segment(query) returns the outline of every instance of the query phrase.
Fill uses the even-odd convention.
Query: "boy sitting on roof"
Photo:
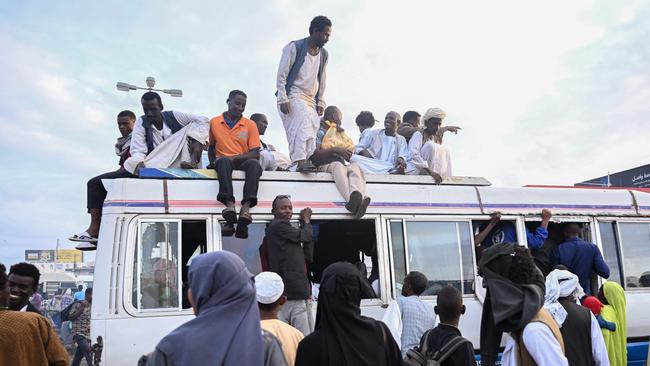
[[[365,144],[368,134],[372,132],[376,121],[371,111],[361,111],[357,117],[356,116],[355,122],[358,127],[360,132],[359,143],[355,148],[355,153],[357,153],[363,149],[362,145]]]
[[[248,237],[248,225],[253,221],[249,210],[257,204],[257,193],[262,170],[260,163],[260,149],[261,145],[257,125],[253,121],[242,116],[246,106],[247,98],[246,94],[239,90],[234,90],[229,93],[227,101],[228,110],[211,120],[210,135],[210,146],[208,152],[210,163],[215,168],[219,182],[219,192],[217,196],[217,200],[227,206],[221,213],[226,223],[222,229],[222,235],[229,236],[235,233],[235,224],[237,224],[236,237],[244,239]],[[241,201],[241,208],[238,219],[235,208],[235,200],[232,182],[232,170],[241,170],[245,172],[245,181],[243,189],[243,197]]]
[[[400,116],[397,112],[391,111],[386,114],[384,125],[384,129],[371,131],[364,140],[360,142],[357,146],[360,151],[350,159],[351,161],[358,164],[365,173],[374,174],[404,174],[409,158],[408,145],[404,137],[397,134],[396,132],[401,120]]]
[[[323,121],[316,137],[316,150],[310,159],[314,164],[318,166],[319,171],[331,173],[337,188],[346,201],[345,208],[356,216],[354,218],[361,218],[365,213],[370,202],[370,197],[365,196],[366,190],[366,186],[365,177],[361,169],[357,164],[353,163],[346,165],[352,155],[353,145],[349,149],[342,147],[329,147],[323,146],[324,139],[329,127],[335,125],[338,133],[343,133],[344,131],[341,127],[342,113],[336,106],[330,106],[325,109]]]
[[[100,227],[102,208],[107,192],[102,182],[103,179],[113,179],[117,178],[134,177],[131,173],[127,172],[123,167],[124,162],[130,157],[130,147],[133,128],[136,118],[134,113],[128,110],[124,110],[117,115],[117,123],[121,136],[117,140],[115,147],[115,154],[120,157],[118,170],[102,174],[92,178],[87,183],[87,208],[92,220],[87,230],[81,233],[71,236],[69,240],[77,242],[81,242],[76,249],[82,250],[87,249],[91,250],[95,248]]]

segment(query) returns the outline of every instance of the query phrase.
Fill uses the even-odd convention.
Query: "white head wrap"
[[[569,271],[556,269],[549,273],[545,282],[546,289],[544,306],[551,314],[560,327],[564,323],[567,313],[563,306],[558,302],[559,298],[567,297],[577,292],[582,292],[582,289],[579,284],[579,280],[577,276]]]
[[[69,287],[67,290],[66,288],[65,295],[71,295],[72,293],[71,289]]]
[[[439,108],[429,108],[424,114],[421,118],[421,121],[425,122],[430,119],[433,118],[437,118],[444,119],[446,116],[446,112]]]
[[[278,300],[282,295],[284,291],[284,284],[282,278],[275,272],[260,272],[255,278],[256,297],[258,302],[264,304],[271,304]]]

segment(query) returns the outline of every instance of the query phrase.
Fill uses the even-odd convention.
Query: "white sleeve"
[[[291,42],[283,48],[282,55],[278,69],[276,83],[277,103],[280,104],[288,102],[288,98],[286,90],[286,84],[288,75],[293,64],[294,64],[297,51],[294,43]]]
[[[190,124],[193,124],[188,130],[188,136],[198,141],[204,145],[207,145],[209,136],[210,128],[210,122],[209,118],[205,116],[197,115],[181,112],[173,111],[174,116],[179,123],[184,127]]]
[[[174,116],[179,123],[183,126],[185,126],[189,124],[194,122],[204,124],[209,124],[209,118],[205,116],[191,114],[182,112],[174,111],[173,112]]]
[[[141,117],[137,118],[132,134],[130,145],[130,156],[124,163],[124,168],[131,173],[134,173],[135,167],[141,162],[143,162],[148,152],[145,136],[145,130],[142,124],[143,122]]]
[[[383,316],[382,321],[386,324],[390,331],[397,344],[401,348],[402,319],[400,310],[397,300],[391,302]]]
[[[504,351],[501,358],[501,366],[517,366],[517,357],[516,359],[517,347],[516,342],[513,337],[508,337],[506,342]]]
[[[563,352],[559,343],[555,338],[551,330],[547,325],[540,322],[532,322],[525,326],[522,337],[525,346],[532,358],[538,366],[568,366],[568,361]]]
[[[421,154],[420,156],[420,151],[422,144],[423,137],[421,131],[416,131],[412,136],[408,144],[410,156],[412,162],[416,167],[421,169],[428,168],[428,163],[422,159]]]
[[[323,65],[322,74],[322,84],[320,79],[319,81],[319,92],[318,97],[319,95],[318,105],[324,109],[327,105],[325,99],[325,93],[327,77],[327,62],[329,61],[326,61],[324,67]]]
[[[602,333],[601,329],[595,316],[591,312],[591,332],[592,354],[595,364],[595,366],[610,366],[608,354]]]
[[[355,147],[355,153],[358,153],[357,154],[365,149],[367,149],[370,147],[370,143],[372,139],[370,135],[373,135],[373,130],[368,129],[363,131],[366,133],[361,133],[360,137],[359,138],[359,142]]]
[[[408,149],[408,145],[405,138],[404,137],[400,135],[396,135],[397,139],[401,141],[399,145],[400,148],[398,152],[398,158],[400,157],[404,159],[405,161],[409,161],[410,157],[410,155]]]

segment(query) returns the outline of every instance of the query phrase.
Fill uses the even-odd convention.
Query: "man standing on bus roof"
[[[310,221],[312,212],[308,206],[300,211],[300,227],[293,227],[290,221],[293,215],[293,207],[290,197],[286,195],[280,195],[273,200],[272,211],[274,218],[266,229],[266,238],[268,245],[268,252],[269,270],[280,275],[284,283],[287,299],[278,317],[299,330],[306,336],[314,330],[314,324],[311,313],[311,285],[307,276],[306,263],[313,261],[313,229]]]
[[[332,23],[326,16],[317,16],[311,21],[309,29],[309,37],[291,42],[284,47],[277,74],[276,93],[279,112],[286,131],[291,160],[295,165],[298,172],[316,171],[316,167],[307,160],[315,150],[315,137],[320,124],[319,116],[323,114],[326,105],[324,97],[326,82],[326,70],[328,59],[328,53],[323,47],[328,42],[331,32]]]
[[[607,264],[604,260],[597,246],[580,238],[581,228],[577,223],[569,223],[566,227],[564,232],[566,240],[555,248],[552,253],[553,260],[554,264],[561,264],[566,266],[568,270],[578,276],[580,284],[587,295],[591,295],[591,274],[594,272],[605,279],[609,278],[610,270]]]
[[[10,267],[8,279],[8,284],[10,293],[8,305],[10,310],[33,312],[40,314],[40,312],[29,302],[29,298],[37,291],[39,285],[40,273],[37,267],[32,264],[21,262]]]
[[[236,237],[244,239],[248,237],[248,225],[253,221],[249,210],[256,205],[259,182],[263,170],[259,162],[261,145],[257,125],[251,120],[242,116],[246,106],[247,96],[242,90],[232,90],[229,94],[227,101],[228,110],[210,120],[210,144],[208,152],[210,163],[217,172],[219,183],[219,192],[216,199],[227,207],[221,212],[226,223],[222,229],[222,234],[226,237],[235,233],[235,224],[237,224]],[[240,170],[245,172],[245,180],[240,212],[238,218],[235,208],[235,199],[232,181],[232,170]]]

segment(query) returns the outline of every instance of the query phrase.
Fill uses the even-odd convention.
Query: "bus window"
[[[599,222],[599,227],[604,259],[610,270],[610,276],[608,280],[617,282],[619,284],[623,285],[620,263],[620,253],[618,247],[618,243],[616,229],[616,224],[613,222]],[[638,287],[638,283],[631,278],[624,287]]]
[[[187,281],[187,270],[192,258],[207,251],[207,233],[205,220],[141,220],[139,224],[139,234],[135,252],[132,305],[140,311],[144,311],[156,309],[178,310],[191,307],[186,297]]]
[[[393,269],[395,287],[394,290],[395,296],[401,292],[404,279],[406,275],[405,250],[405,246],[403,230],[403,225],[401,220],[391,220],[389,224],[393,263],[392,263],[394,270]]]
[[[622,247],[623,257],[623,266],[626,277],[627,287],[650,287],[650,225],[647,223],[635,223],[619,222],[618,225]]]
[[[448,285],[456,287],[464,294],[472,294],[474,289],[474,262],[472,256],[471,231],[469,222],[437,221],[392,221],[390,226],[393,249],[393,268],[395,275],[395,292],[400,293],[403,279],[408,272],[417,271],[424,273],[429,281],[429,285],[422,295],[436,295],[440,289]],[[406,228],[405,269],[395,259],[395,250],[400,251],[403,224]]]
[[[247,239],[239,239],[234,236],[222,236],[222,249],[237,254],[244,262],[249,271],[254,275],[256,275],[262,271],[259,249],[264,239],[267,223],[261,222],[253,222],[248,227],[249,235]]]
[[[309,267],[311,280],[315,283],[319,283],[323,270],[332,263],[340,261],[345,261],[356,265],[359,270],[365,272],[365,277],[375,292],[371,294],[364,294],[364,298],[379,297],[379,272],[377,254],[377,244],[374,220],[312,220],[315,240],[314,247],[314,261]]]

